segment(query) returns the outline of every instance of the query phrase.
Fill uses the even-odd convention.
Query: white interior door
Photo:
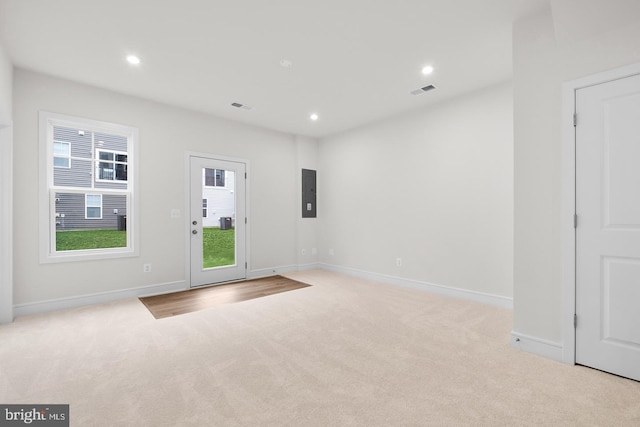
[[[246,163],[201,157],[190,156],[190,257],[191,287],[227,282],[246,278],[246,199]]]
[[[576,233],[576,363],[592,367],[640,381],[640,75],[630,77],[576,90],[576,211],[578,218]]]

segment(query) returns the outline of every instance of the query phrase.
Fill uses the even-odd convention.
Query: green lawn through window
[[[71,231],[56,231],[56,250],[61,251],[95,249],[126,247],[126,231],[110,230],[75,230]]]
[[[76,230],[72,231],[56,231],[56,251],[64,251],[126,247],[126,231],[110,230]],[[231,265],[235,265],[235,229],[222,230],[216,227],[203,227],[203,268],[208,268]]]

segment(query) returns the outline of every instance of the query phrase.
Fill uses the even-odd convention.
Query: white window
[[[97,161],[97,179],[111,181],[127,181],[127,168],[128,154],[125,152],[118,152],[103,150],[98,150]]]
[[[225,187],[225,171],[218,169],[214,169],[204,168],[204,185],[210,187]]]
[[[40,206],[39,210],[40,226],[40,262],[53,262],[137,256],[139,238],[137,232],[138,217],[137,176],[137,144],[138,130],[132,127],[51,113],[40,112]]]
[[[85,194],[85,219],[102,219],[102,194]]]
[[[66,142],[54,141],[54,148],[53,146],[54,154],[54,167],[65,168],[70,168],[70,156],[70,143]]]

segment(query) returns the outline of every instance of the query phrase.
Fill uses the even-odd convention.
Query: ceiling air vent
[[[251,110],[252,108],[250,106],[235,102],[231,103],[231,106],[238,108],[240,108],[246,110]]]
[[[429,85],[412,91],[410,93],[413,95],[417,95],[436,89],[434,85]]]

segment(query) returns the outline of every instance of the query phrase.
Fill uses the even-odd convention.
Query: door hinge
[[[245,179],[247,179],[247,172],[245,172],[244,175]]]
[[[574,224],[574,229],[576,229],[578,224],[578,218],[577,214],[574,214],[573,222]]]
[[[577,126],[577,115],[575,112],[573,115],[573,125],[574,127]]]
[[[574,329],[577,328],[577,314],[574,313],[574,318],[573,322],[574,326]]]
[[[248,263],[246,261],[245,263],[245,269],[249,268],[248,267]]]
[[[245,224],[247,224],[247,218],[246,216],[244,220]]]

